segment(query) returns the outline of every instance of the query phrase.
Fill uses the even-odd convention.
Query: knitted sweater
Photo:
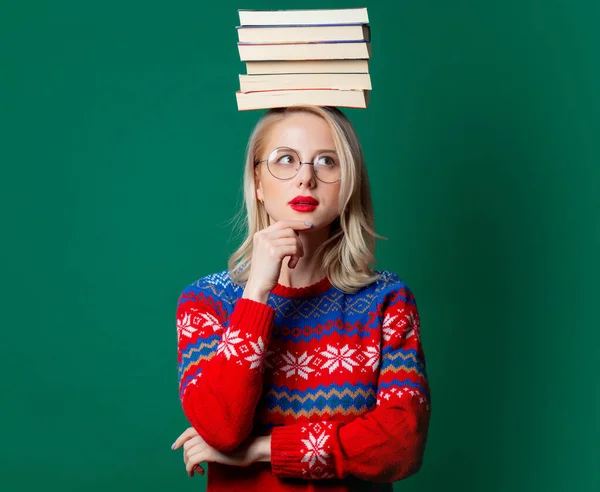
[[[178,365],[180,399],[185,416],[208,445],[223,452],[232,452],[250,436],[271,435],[271,463],[257,462],[243,468],[208,462],[207,492],[232,491],[340,491],[363,490],[392,491],[391,483],[416,473],[422,465],[430,417],[430,394],[420,333],[419,315],[412,291],[396,274],[378,270],[379,280],[353,294],[347,294],[332,286],[328,278],[308,287],[292,288],[278,284],[272,291],[267,304],[242,298],[243,288],[233,284],[227,270],[200,279],[185,288],[177,301]]]

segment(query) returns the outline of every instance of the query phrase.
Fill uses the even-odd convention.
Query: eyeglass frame
[[[334,181],[323,181],[318,175],[314,168],[315,164],[315,160],[322,154],[320,153],[317,154],[312,162],[308,161],[302,162],[299,153],[294,149],[290,147],[282,146],[281,147],[277,147],[272,150],[269,155],[270,157],[277,149],[288,149],[294,152],[298,157],[299,164],[298,169],[294,175],[288,178],[280,178],[274,175],[270,169],[268,165],[269,158],[265,159],[256,161],[254,167],[258,165],[263,162],[267,162],[267,168],[270,174],[276,179],[285,181],[290,180],[294,178],[299,174],[303,164],[313,165],[313,173],[318,180],[326,184],[331,184],[336,183],[341,180],[341,169],[340,172],[340,178]]]

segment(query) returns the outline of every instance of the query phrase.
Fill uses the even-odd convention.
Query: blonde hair
[[[376,234],[374,227],[374,217],[369,183],[362,150],[358,137],[351,123],[339,109],[332,107],[304,106],[291,106],[293,107],[271,109],[258,121],[250,136],[246,151],[243,187],[246,214],[241,210],[240,223],[244,222],[245,239],[237,250],[230,257],[228,263],[229,272],[233,282],[239,285],[244,285],[249,277],[253,247],[253,237],[256,232],[269,226],[269,218],[263,205],[257,200],[254,176],[255,164],[259,156],[265,151],[264,146],[270,130],[288,115],[297,112],[303,112],[313,114],[324,119],[330,127],[340,161],[342,174],[339,201],[339,216],[331,225],[329,237],[318,249],[315,254],[321,258],[323,269],[334,286],[345,292],[352,293],[377,280],[378,276],[371,266],[375,261],[375,238],[386,239]]]

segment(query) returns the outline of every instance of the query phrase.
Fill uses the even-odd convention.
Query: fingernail
[[[177,443],[174,442],[171,447],[171,449],[175,449],[175,444]]]
[[[305,221],[305,224],[308,226],[312,226],[312,223],[309,221]]]

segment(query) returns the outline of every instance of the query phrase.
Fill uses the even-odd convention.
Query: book
[[[250,92],[276,90],[309,89],[372,90],[370,74],[344,74],[326,73],[314,74],[308,73],[306,74],[281,74],[259,75],[240,75],[240,91],[244,93]]]
[[[287,44],[266,44],[244,43],[238,42],[238,49],[241,61],[274,60],[307,60],[330,59],[369,59],[371,55],[371,47],[370,42],[360,41],[337,41],[333,42]]]
[[[369,73],[368,59],[353,59],[351,60],[303,60],[289,61],[285,60],[271,61],[246,61],[246,70],[247,74],[277,74],[324,73]]]
[[[295,25],[275,26],[236,26],[239,42],[272,44],[281,43],[296,43],[326,41],[345,40],[359,40],[370,41],[370,26],[362,24],[348,24],[344,25],[309,25],[299,26]]]
[[[369,91],[349,90],[284,90],[278,91],[249,92],[249,93],[236,92],[236,97],[239,111],[248,110],[263,109],[301,105],[332,106],[362,108],[367,108],[369,101]]]
[[[334,24],[342,24],[357,23],[366,24],[369,22],[367,8],[357,8],[355,9],[327,9],[305,10],[248,10],[242,9],[238,10],[240,25],[244,26],[249,25],[265,26],[268,25],[295,25]]]

